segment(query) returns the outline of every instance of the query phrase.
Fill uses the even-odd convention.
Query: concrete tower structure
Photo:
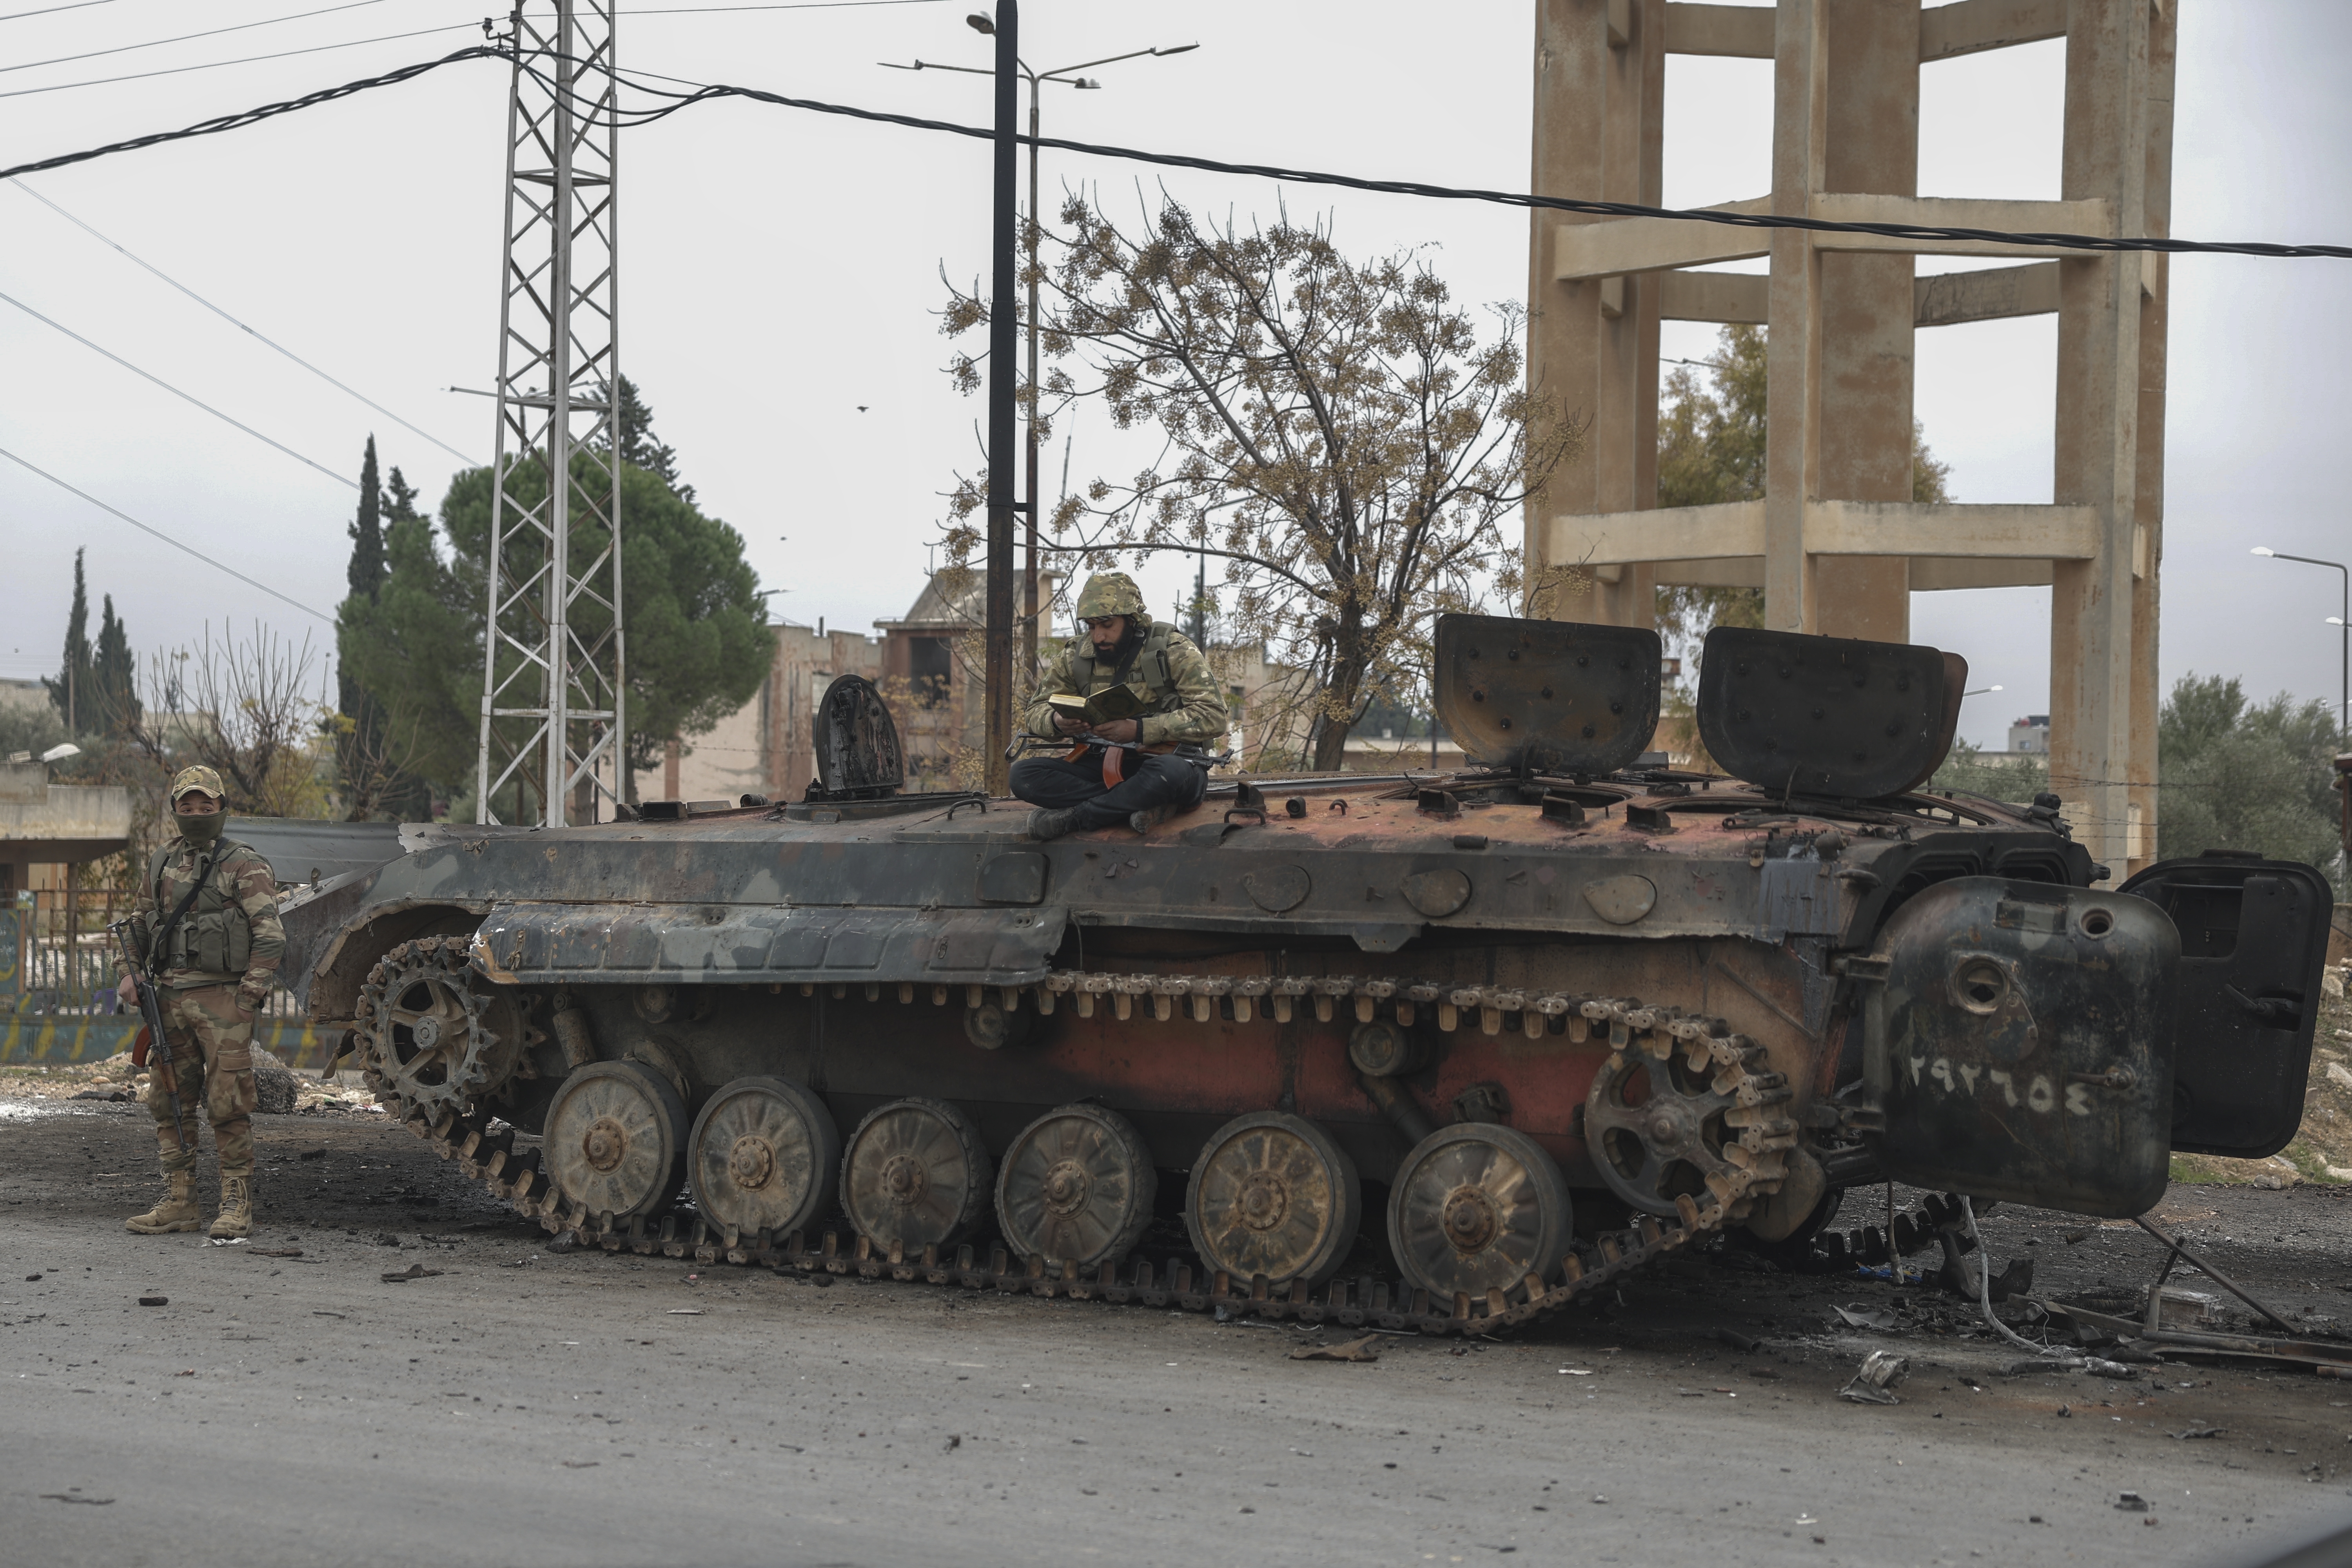
[[[1558,596],[1553,612],[1571,618],[1647,625],[1661,584],[1760,586],[1769,627],[1906,641],[1911,591],[2028,584],[2052,585],[2051,775],[2077,834],[2118,879],[2147,863],[2153,847],[2168,258],[1730,226],[1686,221],[1535,213],[1531,231],[1529,376],[1556,407],[1591,419],[1589,454],[1528,508],[1525,545],[1529,570],[1581,565],[1594,575],[1591,594]],[[1544,195],[1660,205],[1664,58],[1673,52],[1773,60],[1772,190],[1729,209],[1854,221],[2112,237],[2168,234],[2175,0],[1781,0],[1772,8],[1645,0],[1537,0],[1532,191]],[[1920,328],[2048,312],[2060,320],[2053,505],[1917,504],[1910,500],[1915,332]],[[2062,198],[2056,202],[1920,198],[1916,188],[1920,68],[1958,56],[2050,38],[2067,41]],[[1768,475],[1762,500],[1659,510],[1656,471],[1659,328],[1663,320],[1758,323],[1768,327]],[[2018,256],[2020,265],[1969,272],[1917,274],[1919,255]],[[1686,268],[1769,256],[1769,275],[1726,275]]]

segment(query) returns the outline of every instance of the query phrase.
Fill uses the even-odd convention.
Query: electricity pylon
[[[624,799],[626,760],[619,476],[616,248],[615,0],[551,0],[551,5],[515,7],[497,416],[486,596],[485,679],[477,783],[477,822],[499,822],[494,805],[511,785],[516,820],[555,826],[600,818],[599,796]]]

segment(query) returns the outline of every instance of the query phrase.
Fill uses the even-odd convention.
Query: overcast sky
[[[726,100],[628,134],[623,153],[623,359],[706,507],[739,528],[778,615],[864,628],[914,598],[955,472],[977,468],[981,400],[958,396],[942,373],[941,273],[967,283],[983,271],[989,149],[982,142]],[[478,61],[250,129],[95,161],[26,183],[106,237],[470,458],[488,458],[490,403],[447,390],[494,380],[508,70]],[[1053,67],[1155,45],[1199,42],[1198,52],[1102,68],[1103,90],[1050,95],[1048,134],[1455,185],[1526,188],[1531,12],[1526,1],[1135,4],[1035,0],[1024,7],[1026,57]],[[2226,672],[2257,693],[2336,698],[2336,574],[2250,556],[2251,545],[2346,559],[2340,466],[2352,263],[2190,258],[2174,261],[2162,674]],[[166,393],[18,310],[0,305],[0,447],[320,613],[341,599],[354,489]],[[171,128],[438,56],[477,40],[484,0],[377,0],[168,46],[37,63],[319,8],[320,0],[112,0],[0,24],[0,142],[10,163]],[[2198,237],[2352,242],[2352,100],[2340,89],[2352,9],[2326,0],[2183,0],[2173,232]],[[355,474],[366,436],[436,503],[459,459],[290,364],[22,192],[0,188],[0,291],[337,474]],[[661,1],[622,20],[622,60],[644,70],[979,123],[989,110],[982,79],[880,69],[880,59],[989,63],[961,2],[661,16]],[[197,563],[12,464],[0,460],[1,676],[56,671],[76,546],[145,651],[258,618],[331,652],[331,626]],[[1525,287],[1527,216],[1506,208],[1294,187],[1048,153],[1046,188],[1082,183],[1129,214],[1160,181],[1197,209],[1246,217],[1326,212],[1357,254],[1423,245],[1464,302],[1511,300]],[[1916,407],[1962,501],[2050,500],[2054,318],[1923,331]],[[2056,42],[1929,66],[1924,75],[1922,195],[2057,195],[2063,46]],[[1769,63],[1674,58],[1668,65],[1666,202],[1696,205],[1768,188]],[[1997,746],[2012,717],[2047,710],[2047,591],[1916,595],[1914,636],[1967,655],[1974,685],[2005,689],[1969,703],[1962,733]],[[1136,449],[1082,415],[1070,423],[1072,482],[1134,465]],[[47,88],[432,28],[446,31],[109,85]],[[1713,330],[1669,325],[1664,353],[1699,358]],[[1181,592],[1173,564],[1150,575],[1155,605]]]

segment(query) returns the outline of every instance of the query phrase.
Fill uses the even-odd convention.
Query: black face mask
[[[207,847],[218,841],[222,836],[226,821],[226,814],[220,812],[205,814],[185,814],[174,812],[173,820],[183,837],[190,843],[200,847]]]

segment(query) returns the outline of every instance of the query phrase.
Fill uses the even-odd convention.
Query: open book
[[[1145,704],[1129,686],[1112,685],[1090,697],[1069,693],[1055,694],[1047,700],[1050,707],[1057,713],[1066,715],[1092,728],[1101,724],[1139,716],[1144,711]]]

